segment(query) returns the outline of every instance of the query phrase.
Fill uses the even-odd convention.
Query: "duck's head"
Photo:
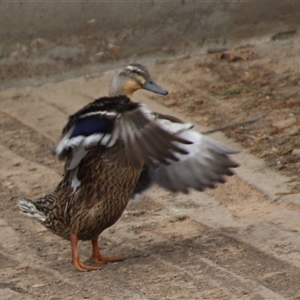
[[[111,82],[110,87],[109,95],[112,96],[125,95],[131,97],[134,92],[140,89],[144,89],[155,93],[163,95],[167,95],[168,91],[161,87],[153,80],[146,67],[140,64],[136,63],[132,63],[125,68],[120,72],[114,76]]]

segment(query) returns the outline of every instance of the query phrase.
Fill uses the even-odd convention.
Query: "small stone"
[[[96,52],[95,56],[97,59],[101,61],[102,60],[106,59],[108,55],[108,54],[105,53],[107,52],[102,51],[97,53]]]
[[[119,57],[120,55],[120,47],[114,44],[110,43],[107,46],[107,50],[115,57]]]
[[[96,19],[92,19],[86,22],[88,23],[86,24],[91,25],[95,25],[96,23]]]
[[[293,149],[292,151],[292,155],[300,155],[300,149]]]
[[[36,288],[45,286],[47,284],[36,284],[31,286],[34,288]]]

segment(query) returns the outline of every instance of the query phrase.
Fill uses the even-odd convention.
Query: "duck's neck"
[[[114,76],[110,84],[109,92],[109,96],[113,97],[116,96],[124,95],[130,98],[134,95],[132,94],[137,90],[127,84],[125,79],[117,74],[118,75]]]
[[[118,76],[114,76],[110,84],[109,92],[109,96],[113,97],[114,96],[125,95],[124,87],[124,83],[122,79]]]

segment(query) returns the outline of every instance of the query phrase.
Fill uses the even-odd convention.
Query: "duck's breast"
[[[85,165],[78,174],[78,178],[81,183],[77,190],[73,193],[74,197],[71,202],[75,204],[67,211],[70,221],[70,227],[72,232],[77,234],[79,238],[85,240],[97,237],[101,232],[115,223],[121,216],[127,205],[138,180],[141,170],[134,167],[123,167],[116,163],[102,162],[93,166],[92,170],[89,170],[89,164]]]

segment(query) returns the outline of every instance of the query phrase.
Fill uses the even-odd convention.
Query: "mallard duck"
[[[77,246],[79,240],[92,240],[92,259],[99,264],[109,261],[120,261],[121,257],[103,257],[100,252],[98,238],[103,231],[114,224],[121,216],[130,200],[147,189],[156,184],[170,191],[187,193],[190,188],[201,191],[205,188],[213,188],[216,182],[224,182],[224,175],[234,175],[231,169],[239,166],[230,159],[229,155],[236,153],[194,130],[192,125],[173,117],[150,111],[145,105],[131,100],[132,94],[139,89],[145,89],[165,96],[167,91],[155,83],[146,68],[139,64],[131,64],[112,78],[109,97],[102,97],[87,105],[71,116],[63,131],[62,136],[55,149],[55,154],[61,159],[65,160],[65,174],[53,193],[36,200],[21,199],[18,204],[22,213],[36,219],[53,232],[71,242],[72,262],[79,271],[99,269],[94,265],[86,265],[80,259]]]

